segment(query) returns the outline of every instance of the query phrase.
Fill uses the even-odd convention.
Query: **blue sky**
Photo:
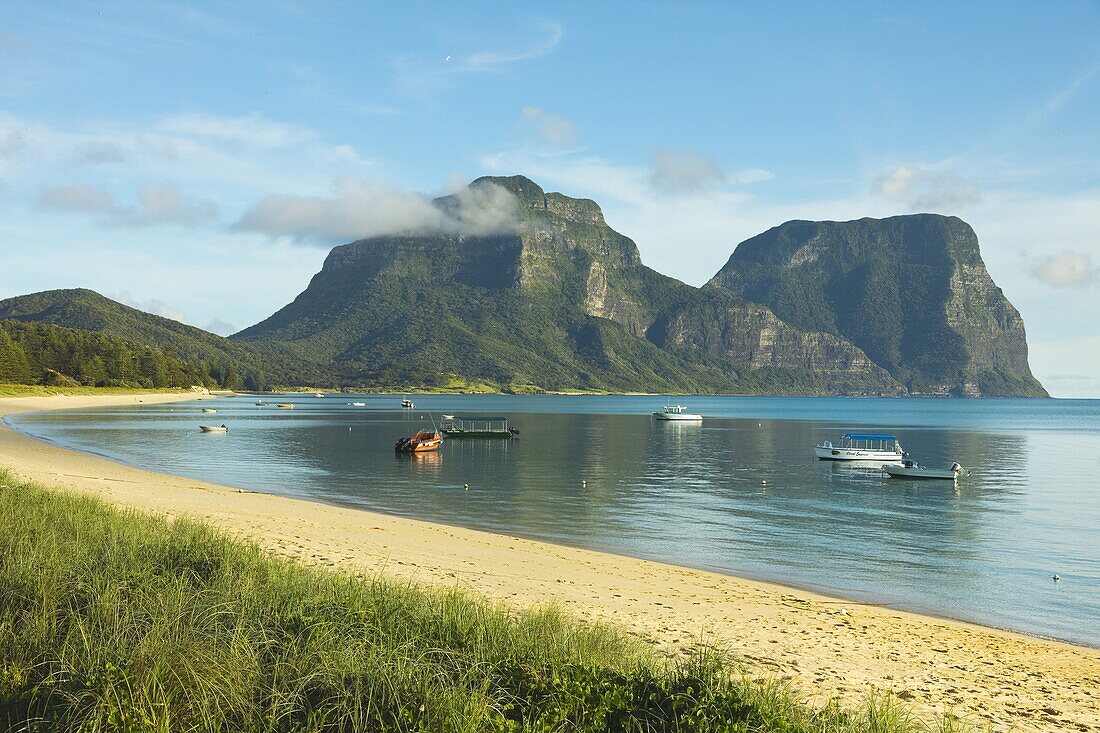
[[[1100,15],[1099,3],[745,3],[284,3],[0,3],[0,297],[59,287],[85,286],[132,304],[224,333],[252,324],[294,298],[334,245],[398,225],[422,210],[424,197],[448,193],[478,175],[524,173],[548,189],[598,200],[612,226],[637,241],[646,264],[695,285],[707,281],[740,241],[789,219],[844,219],[925,211],[957,215],[975,226],[990,273],[1026,318],[1034,371],[1054,394],[1100,396]]]

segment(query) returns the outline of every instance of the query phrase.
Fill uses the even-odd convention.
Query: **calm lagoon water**
[[[134,465],[259,490],[770,580],[898,607],[1100,646],[1100,401],[689,397],[676,399],[707,418],[702,424],[663,423],[648,416],[664,402],[660,397],[592,396],[414,396],[416,410],[400,410],[400,396],[329,395],[324,398],[293,396],[293,411],[255,406],[255,398],[225,398],[201,403],[218,408],[218,415],[200,415],[198,403],[25,414],[10,421],[24,432]],[[814,461],[811,446],[850,430],[895,432],[906,449],[924,465],[945,466],[955,459],[974,472],[959,484],[889,480],[877,471]],[[522,434],[514,440],[449,440],[438,456],[395,456],[392,443],[442,415],[507,415]],[[229,435],[199,433],[200,423],[226,423]]]

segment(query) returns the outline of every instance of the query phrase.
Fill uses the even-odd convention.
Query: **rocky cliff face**
[[[798,329],[816,329],[849,340],[913,393],[948,394],[972,396],[1046,395],[1029,370],[1023,320],[989,276],[980,255],[977,238],[970,226],[957,218],[924,214],[843,222],[789,222],[741,243],[721,271],[708,284],[708,288],[722,289],[768,307],[782,320]]]
[[[266,343],[332,362],[349,379],[386,380],[385,371],[413,361],[431,370],[505,382],[528,382],[551,387],[602,387],[637,390],[729,391],[869,391],[895,393],[901,388],[849,343],[835,335],[804,332],[780,321],[766,308],[719,292],[699,290],[643,266],[635,242],[608,227],[596,202],[546,192],[527,178],[516,176],[477,179],[470,190],[492,187],[507,192],[513,217],[500,234],[428,234],[372,238],[335,248],[307,290],[279,313],[234,337],[240,340]],[[457,211],[462,203],[454,196],[436,202],[445,210]]]

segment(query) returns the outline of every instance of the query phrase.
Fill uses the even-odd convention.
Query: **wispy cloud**
[[[491,72],[500,70],[502,67],[519,62],[534,60],[548,54],[556,48],[563,38],[562,26],[556,22],[548,21],[540,24],[542,35],[525,46],[508,50],[488,50],[452,57],[450,62],[456,71],[477,72]]]
[[[158,120],[152,127],[156,131],[171,134],[211,140],[221,143],[261,148],[281,148],[316,139],[316,133],[302,126],[273,122],[256,111],[246,116],[229,117],[198,113],[175,115]]]
[[[136,205],[128,206],[120,205],[111,194],[103,190],[82,185],[43,188],[39,193],[38,200],[41,206],[58,212],[91,215],[103,226],[112,227],[132,228],[168,225],[191,227],[213,220],[217,217],[217,208],[213,201],[206,199],[186,199],[177,184],[147,185],[139,187]]]
[[[977,188],[958,175],[911,163],[902,163],[874,180],[871,188],[875,194],[899,203],[908,211],[928,211],[953,214],[962,207],[978,202],[981,197]]]
[[[1075,251],[1064,251],[1059,253],[1043,256],[1035,259],[1029,270],[1032,277],[1054,288],[1085,287],[1096,284],[1100,275],[1089,254]]]
[[[186,314],[182,311],[157,298],[141,301],[134,298],[130,291],[124,290],[117,293],[109,293],[107,296],[123,304],[142,311],[184,323],[188,322]]]
[[[463,77],[504,72],[509,67],[541,58],[551,53],[562,41],[564,34],[561,24],[553,21],[545,21],[536,26],[537,35],[525,44],[509,48],[473,51],[466,53],[458,49],[442,52],[433,57],[403,55],[393,58],[391,62],[397,88],[405,95],[415,99],[431,102],[437,93],[455,87]]]
[[[327,197],[284,195],[269,195],[251,205],[232,228],[238,231],[255,232],[309,246],[328,247],[337,242],[374,236],[429,233],[490,234],[514,230],[516,222],[515,200],[511,193],[495,185],[486,185],[471,189],[465,187],[455,192],[443,207],[426,195],[353,178],[342,178],[334,182],[332,195]]]
[[[541,140],[557,146],[571,146],[575,144],[577,135],[576,127],[574,123],[564,118],[537,107],[523,107],[521,114],[521,119],[524,126],[528,131]]]
[[[691,193],[712,189],[724,183],[727,179],[726,174],[712,158],[696,151],[661,148],[656,151],[651,158],[649,179],[652,186],[659,191],[672,194]]]

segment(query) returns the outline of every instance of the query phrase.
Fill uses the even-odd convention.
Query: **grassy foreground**
[[[818,711],[801,704],[784,686],[746,681],[729,659],[710,651],[680,661],[663,659],[641,642],[606,627],[581,624],[552,609],[519,613],[455,592],[323,571],[275,557],[202,524],[120,511],[93,499],[24,484],[0,472],[0,730],[94,732],[98,731],[693,731],[884,732],[921,730],[890,697],[878,698],[851,712],[832,705]],[[949,717],[936,730],[962,730]]]

